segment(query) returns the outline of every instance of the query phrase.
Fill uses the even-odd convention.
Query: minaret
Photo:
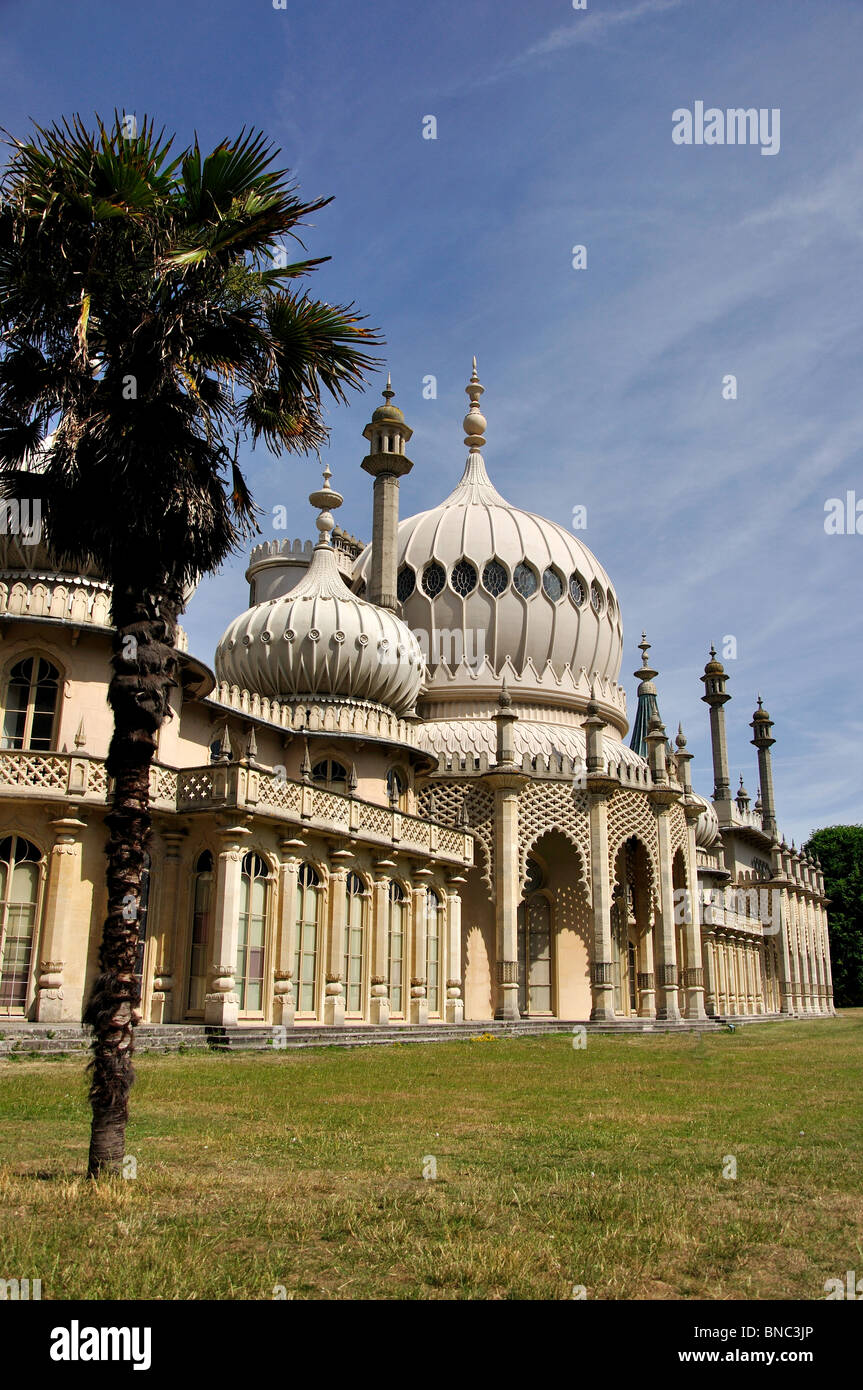
[[[362,432],[370,444],[370,452],[362,461],[362,468],[374,477],[373,529],[371,547],[371,564],[367,597],[372,604],[395,611],[399,608],[396,589],[397,577],[397,544],[399,479],[411,471],[413,465],[405,453],[405,446],[412,436],[412,430],[406,425],[402,411],[390,403],[394,395],[389,374],[383,395],[386,403],[375,410],[372,419]]]
[[[760,694],[758,704],[751,723],[754,737],[751,741],[758,751],[758,757],[761,795],[763,805],[762,822],[764,833],[775,839],[777,834],[772,767],[772,759],[770,750],[775,741],[772,735],[773,722],[765,709]]]
[[[652,645],[646,641],[646,633],[642,632],[642,641],[638,645],[642,655],[642,666],[633,673],[640,681],[637,691],[638,702],[630,746],[638,755],[646,759],[648,755],[648,734],[653,718],[660,719],[656,687],[652,679],[659,673],[648,665],[648,653]]]
[[[717,660],[715,647],[711,646],[710,657],[701,679],[705,686],[705,694],[701,699],[710,706],[710,720],[714,776],[713,800],[729,802],[731,798],[726,733],[723,707],[731,697],[726,690],[727,675],[721,663]]]
[[[739,787],[735,798],[738,809],[742,814],[749,812],[750,802],[749,794],[744,785],[743,777],[741,773],[740,778]]]

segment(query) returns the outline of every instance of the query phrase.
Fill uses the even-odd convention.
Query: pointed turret
[[[749,794],[744,785],[744,780],[741,773],[739,781],[739,787],[735,798],[738,809],[741,813],[749,812],[750,800]]]
[[[638,645],[642,655],[642,666],[633,673],[640,681],[637,692],[638,704],[629,747],[645,760],[648,756],[648,735],[652,720],[656,718],[661,722],[656,689],[652,679],[659,673],[648,664],[648,655],[651,645],[646,639],[646,635],[643,631],[641,641]]]
[[[399,497],[399,479],[409,473],[414,465],[404,452],[413,432],[406,423],[402,411],[391,404],[394,395],[389,375],[383,393],[385,404],[377,408],[363,433],[370,445],[370,451],[362,463],[362,468],[374,477],[374,500],[372,546],[368,591],[369,602],[397,612],[399,606],[396,587],[397,577],[397,544]]]
[[[729,774],[726,731],[723,706],[732,697],[726,692],[727,675],[712,644],[709,659],[701,679],[705,686],[703,701],[709,705],[714,775],[714,787],[713,800],[718,801],[730,801],[731,796]]]
[[[758,755],[761,795],[763,803],[762,824],[765,833],[775,839],[777,834],[773,782],[771,748],[776,741],[772,736],[773,723],[759,694],[751,725],[753,732],[752,744],[756,747]]]

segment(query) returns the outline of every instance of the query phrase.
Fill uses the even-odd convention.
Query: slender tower
[[[388,373],[387,384],[383,394],[385,404],[377,408],[363,433],[370,445],[370,451],[362,463],[362,468],[374,477],[373,527],[368,599],[375,605],[397,611],[399,606],[397,595],[397,546],[399,479],[411,471],[413,464],[404,452],[413,432],[405,422],[402,411],[391,404],[394,395]]]
[[[710,657],[701,680],[705,686],[705,695],[701,698],[709,705],[714,777],[713,801],[730,803],[731,799],[724,706],[731,698],[726,689],[727,675],[721,662],[717,659],[715,647],[711,646]]]
[[[757,748],[762,804],[763,802],[762,821],[764,832],[775,840],[777,835],[773,781],[771,748],[775,741],[772,735],[773,722],[765,709],[760,694],[757,707],[752,720],[753,738],[751,742]]]
[[[659,673],[649,665],[648,656],[651,646],[647,641],[643,631],[641,641],[638,645],[642,653],[642,666],[633,673],[640,681],[637,691],[637,707],[630,744],[631,748],[643,758],[648,758],[648,735],[652,720],[660,717],[656,687],[652,679]]]

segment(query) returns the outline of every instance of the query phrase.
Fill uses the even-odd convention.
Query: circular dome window
[[[496,597],[501,595],[507,587],[507,574],[503,566],[495,559],[486,564],[483,570],[482,581],[485,588],[489,593]]]
[[[615,614],[615,605],[614,598],[609,590],[607,597],[607,605],[609,617],[613,619]]]
[[[586,600],[586,588],[583,580],[577,573],[573,573],[569,579],[569,593],[572,600],[578,607],[582,607]]]
[[[542,581],[542,587],[547,596],[553,601],[557,602],[563,596],[563,582],[560,576],[555,569],[549,567],[543,572]]]
[[[465,596],[474,590],[477,583],[477,572],[473,565],[466,560],[462,560],[453,567],[451,575],[452,587],[458,595]]]
[[[415,573],[410,566],[404,565],[398,573],[397,582],[397,597],[401,603],[405,603],[414,591],[416,586],[416,578]]]
[[[513,575],[513,587],[525,598],[529,598],[537,591],[538,583],[536,573],[526,562],[520,562],[515,568]]]
[[[591,586],[591,605],[593,609],[598,615],[602,613],[604,605],[602,592],[598,585],[594,582]]]
[[[432,598],[436,597],[443,589],[445,582],[445,574],[442,566],[435,561],[428,565],[423,573],[422,586],[425,593]]]

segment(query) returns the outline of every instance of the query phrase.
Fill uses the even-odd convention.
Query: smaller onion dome
[[[718,816],[711,802],[696,793],[692,793],[694,798],[703,808],[695,824],[695,841],[697,847],[707,850],[715,850],[721,843],[721,839]]]
[[[394,422],[404,424],[404,415],[400,408],[394,406],[390,403],[395,394],[391,386],[391,378],[388,372],[386,388],[382,393],[387,403],[376,408],[372,415],[372,423],[374,424]]]
[[[335,524],[331,511],[341,505],[343,498],[329,486],[329,468],[324,470],[324,487],[310,494],[310,503],[321,510],[316,524],[321,536],[304,577],[285,595],[255,605],[234,620],[218,644],[215,661],[218,679],[267,697],[282,700],[312,696],[368,700],[383,704],[401,716],[413,710],[426,672],[421,647],[410,629],[395,615],[358,597],[348,589],[339,571],[330,539]]]

